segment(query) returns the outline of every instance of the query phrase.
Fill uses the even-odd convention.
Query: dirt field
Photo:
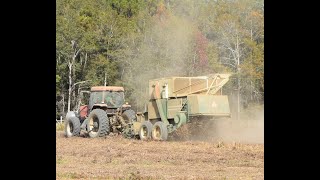
[[[152,141],[144,142],[139,140],[125,139],[120,136],[116,136],[104,138],[92,139],[79,137],[65,138],[62,131],[57,131],[56,136],[56,179],[264,179],[264,144],[239,144],[233,143],[227,144],[210,142],[192,141],[172,141],[160,142]]]

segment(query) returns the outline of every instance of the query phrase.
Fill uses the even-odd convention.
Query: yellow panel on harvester
[[[188,106],[188,110],[189,116],[207,115],[212,116],[229,116],[231,115],[229,105],[228,96],[222,95],[202,95],[198,94],[200,95],[191,95],[187,96]]]
[[[230,74],[211,74],[206,76],[184,77],[171,77],[149,80],[149,99],[155,99],[154,94],[154,86],[159,85],[160,90],[161,94],[161,98],[172,98],[183,97],[187,96],[191,94],[208,94],[208,93],[212,95],[216,94],[229,79]]]

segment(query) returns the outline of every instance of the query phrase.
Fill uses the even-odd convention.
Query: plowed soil
[[[246,144],[196,141],[184,140],[185,141],[172,140],[163,142],[151,141],[143,141],[132,139],[126,139],[120,136],[109,136],[106,138],[97,138],[93,139],[80,137],[65,138],[62,131],[57,131],[56,136],[56,179],[264,179],[264,144]]]

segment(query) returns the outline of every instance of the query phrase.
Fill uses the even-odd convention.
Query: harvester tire
[[[101,109],[95,109],[89,114],[87,126],[88,132],[89,137],[92,138],[99,137],[103,137],[109,134],[110,130],[109,124],[109,120],[107,115],[105,111]]]
[[[168,130],[166,126],[162,121],[160,121],[156,122],[153,126],[152,131],[152,138],[155,140],[166,141],[168,137]]]
[[[69,138],[70,137],[75,136],[79,136],[80,134],[80,122],[79,118],[75,117],[69,117],[65,122],[65,136]]]
[[[123,120],[124,119],[127,124],[130,123],[135,122],[137,118],[136,117],[136,113],[131,109],[129,109],[127,110],[122,113]]]
[[[141,140],[146,140],[151,139],[152,123],[149,121],[144,121],[144,123],[143,121],[139,130],[139,136]]]

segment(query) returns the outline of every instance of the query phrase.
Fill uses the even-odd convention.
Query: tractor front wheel
[[[66,137],[79,136],[80,134],[80,122],[79,118],[72,116],[74,117],[69,117],[65,122],[65,135]]]

